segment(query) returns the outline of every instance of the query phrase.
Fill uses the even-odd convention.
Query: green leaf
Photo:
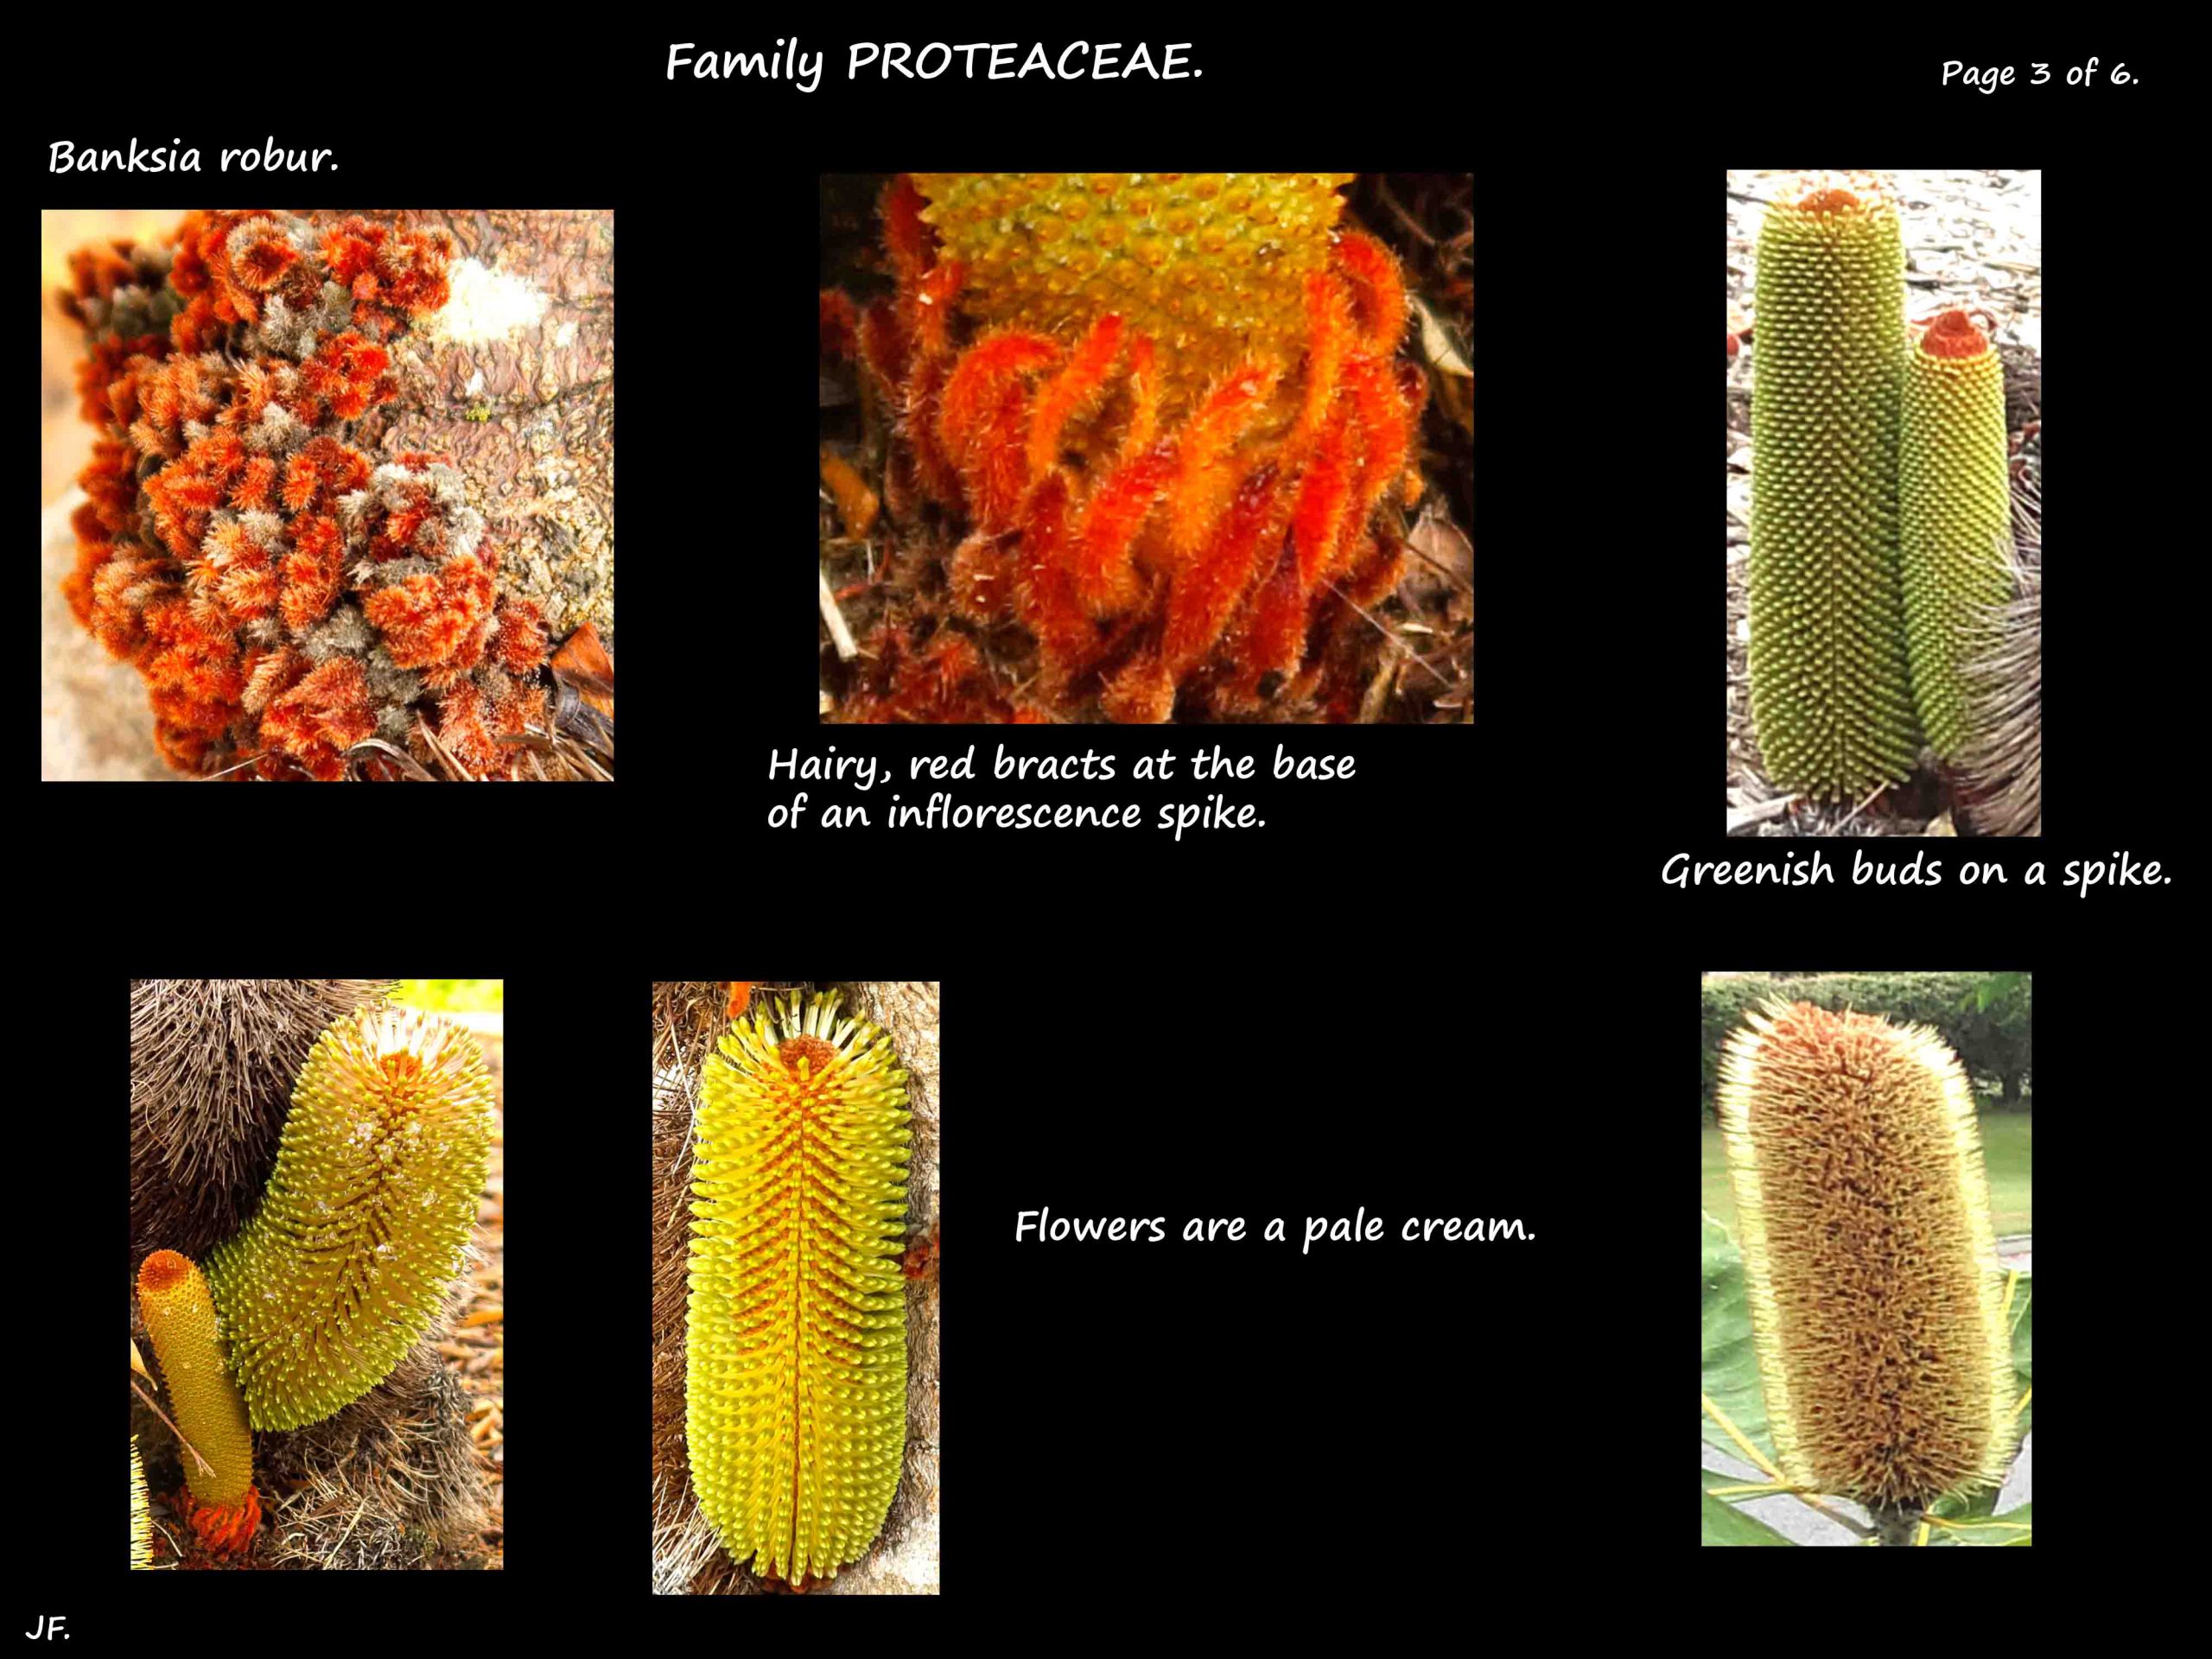
[[[1707,1214],[1702,1217],[1702,1389],[1770,1459],[1776,1455],[1768,1436],[1765,1408],[1753,1344],[1740,1254],[1726,1230]],[[1701,1413],[1701,1432],[1707,1442],[1740,1459],[1743,1451],[1711,1417]]]
[[[1701,1492],[1703,1535],[1702,1544],[1709,1546],[1762,1546],[1790,1545],[1793,1541],[1758,1521],[1720,1500]]]

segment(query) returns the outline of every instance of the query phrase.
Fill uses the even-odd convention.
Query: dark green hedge
[[[2000,1086],[2005,1100],[2018,1100],[2031,1070],[2031,975],[2005,973],[1903,973],[1732,976],[1705,979],[1701,1000],[1701,1109],[1708,1117],[1713,1110],[1720,1045],[1727,1033],[1743,1022],[1743,1013],[1772,997],[1880,1014],[1894,1022],[1930,1025],[1943,1034],[1975,1081]]]

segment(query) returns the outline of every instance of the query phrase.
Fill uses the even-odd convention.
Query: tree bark
[[[375,454],[423,451],[450,454],[468,480],[499,556],[502,584],[539,603],[556,642],[588,621],[613,647],[613,216],[610,212],[502,212],[380,213],[405,225],[442,226],[456,238],[454,296],[423,330],[427,373],[392,404],[376,409],[359,423],[359,447]],[[462,272],[462,262],[474,262],[492,280]]]

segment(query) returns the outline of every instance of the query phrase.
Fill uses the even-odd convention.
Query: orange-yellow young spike
[[[188,1496],[187,1522],[206,1546],[224,1554],[248,1544],[258,1522],[258,1499],[252,1483],[251,1439],[245,1403],[228,1370],[216,1313],[207,1280],[191,1259],[174,1251],[158,1250],[144,1258],[137,1281],[140,1308],[154,1346],[176,1426],[189,1447],[181,1453]]]

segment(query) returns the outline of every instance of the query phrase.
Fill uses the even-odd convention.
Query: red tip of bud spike
[[[1966,311],[1954,308],[1942,313],[1929,325],[1921,340],[1922,350],[1933,358],[1963,359],[1980,356],[1989,349],[1988,338]]]
[[[162,1250],[149,1254],[142,1265],[139,1278],[140,1289],[144,1293],[159,1294],[173,1287],[188,1275],[192,1265],[183,1255],[172,1251]]]

